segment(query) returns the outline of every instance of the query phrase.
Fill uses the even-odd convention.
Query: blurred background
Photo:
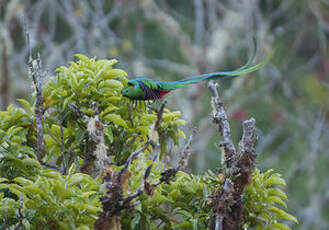
[[[28,21],[31,38],[31,45],[35,52],[40,52],[44,67],[52,76],[59,65],[68,65],[69,61],[74,60],[74,54],[81,53],[89,57],[108,58],[115,58],[119,60],[119,67],[127,71],[129,78],[144,76],[159,80],[176,80],[208,72],[231,70],[243,64],[252,50],[252,36],[256,37],[258,46],[257,61],[262,60],[272,49],[276,48],[276,53],[272,61],[259,71],[233,80],[223,80],[219,82],[220,94],[229,116],[236,144],[241,136],[241,121],[252,116],[256,118],[257,126],[257,139],[258,167],[264,170],[272,168],[283,175],[288,184],[289,203],[288,208],[301,222],[295,229],[329,229],[329,65],[328,52],[329,20],[329,0],[323,0],[144,0],[92,0],[88,1],[68,0],[0,0],[0,101],[1,109],[5,109],[9,103],[16,103],[16,98],[26,98],[32,101],[32,89],[27,70],[27,51],[25,44],[23,21],[24,15]],[[198,127],[198,134],[194,144],[194,156],[190,164],[190,172],[200,173],[220,166],[220,149],[216,146],[220,138],[210,119],[210,93],[204,83],[175,91],[166,97],[170,110],[180,110],[188,125],[184,129],[188,136],[193,126]],[[172,148],[172,155],[176,154],[179,150]]]

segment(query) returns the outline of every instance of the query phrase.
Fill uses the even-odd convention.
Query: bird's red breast
[[[164,91],[160,92],[160,93],[158,97],[159,98],[161,98],[167,94],[171,92],[172,91]]]

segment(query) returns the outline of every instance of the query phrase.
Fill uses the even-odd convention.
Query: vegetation
[[[169,180],[160,182],[165,171],[171,168],[158,160],[154,161],[158,148],[161,153],[161,160],[166,156],[169,140],[178,145],[179,135],[185,137],[180,127],[186,123],[180,118],[180,113],[164,110],[161,123],[154,129],[157,118],[157,112],[144,109],[132,109],[130,102],[119,96],[120,89],[127,84],[126,74],[123,70],[115,68],[116,60],[90,59],[82,55],[76,55],[80,60],[70,63],[69,67],[58,67],[57,74],[49,79],[43,88],[44,105],[44,137],[46,152],[41,161],[38,157],[37,127],[35,113],[36,104],[31,105],[23,99],[18,100],[25,108],[18,108],[12,105],[0,113],[0,198],[0,223],[3,228],[46,229],[91,229],[102,210],[109,186],[103,171],[110,170],[119,174],[126,165],[128,157],[146,144],[151,137],[153,144],[146,147],[144,152],[132,161],[122,180],[123,195],[124,199],[140,189],[142,180],[146,181],[152,188],[139,194],[127,207],[120,210],[120,229],[203,229],[209,227],[209,221],[213,213],[211,203],[216,193],[222,188],[224,181],[222,173],[215,173],[210,170],[201,176],[179,171]],[[256,170],[248,186],[243,193],[244,212],[243,217],[243,228],[265,229],[291,229],[281,220],[290,220],[297,222],[296,218],[285,212],[287,196],[280,187],[286,184],[279,174],[272,174],[272,170],[262,173]],[[94,141],[93,137],[97,136],[98,128],[94,125],[103,127],[104,140]],[[79,108],[81,115],[77,114],[74,108]],[[96,102],[97,108],[93,107]]]

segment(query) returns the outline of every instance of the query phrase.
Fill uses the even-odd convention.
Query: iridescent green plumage
[[[246,64],[241,67],[237,69],[232,71],[218,72],[204,74],[196,77],[192,77],[177,81],[158,81],[154,80],[144,77],[139,77],[135,79],[128,81],[128,87],[124,88],[121,93],[124,96],[132,100],[156,100],[161,98],[165,95],[173,90],[193,84],[197,83],[204,80],[230,78],[249,73],[255,71],[259,69],[263,66],[270,60],[273,55],[273,51],[270,55],[268,55],[266,59],[259,63],[253,66],[251,65],[256,55],[256,45],[253,55],[249,59]]]

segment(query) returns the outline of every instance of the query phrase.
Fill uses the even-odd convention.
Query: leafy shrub
[[[297,219],[293,216],[287,213],[283,210],[276,206],[282,206],[287,208],[286,202],[287,200],[287,195],[277,186],[285,186],[286,184],[283,178],[281,178],[281,175],[277,173],[272,174],[273,170],[271,169],[262,174],[257,168],[253,173],[252,183],[248,186],[244,192],[243,196],[243,200],[245,205],[244,214],[245,223],[244,227],[248,228],[259,229],[281,229],[286,230],[291,229],[283,223],[279,222],[279,220],[289,220],[298,223]]]
[[[132,152],[144,145],[148,138],[149,131],[150,127],[156,119],[155,112],[149,114],[143,106],[139,109],[133,109],[132,103],[127,99],[120,96],[120,92],[123,87],[127,85],[127,74],[123,70],[112,67],[118,60],[100,60],[90,59],[82,55],[76,55],[80,60],[76,62],[71,62],[70,67],[61,67],[57,69],[58,74],[50,79],[44,88],[43,94],[47,105],[52,108],[47,118],[47,122],[57,139],[60,140],[60,130],[59,126],[61,119],[65,123],[64,134],[65,144],[64,149],[69,150],[74,146],[76,155],[83,157],[86,144],[83,139],[86,133],[87,129],[85,122],[80,120],[68,105],[70,103],[74,103],[83,112],[87,115],[93,117],[96,115],[91,107],[93,102],[97,102],[99,113],[99,119],[104,125],[104,130],[109,153],[115,156],[115,162],[123,162],[128,156]],[[178,145],[178,135],[182,136],[182,132],[178,129],[177,125],[186,123],[179,118],[181,112],[172,112],[165,110],[161,127],[158,131],[158,135],[162,137],[160,143],[164,152],[169,139],[173,139],[175,145]],[[60,146],[50,135],[46,139],[46,144],[49,150],[48,158],[55,157],[64,157],[66,153],[72,155],[72,152],[65,151],[63,156],[60,155]]]
[[[12,106],[8,106],[7,111],[1,111],[0,114],[0,177],[6,177],[9,181],[19,176],[25,176],[27,179],[38,174],[41,167],[36,157],[34,147],[36,141],[35,134],[35,129],[32,112],[19,108],[15,108]]]
[[[104,189],[98,176],[99,168],[97,164],[91,165],[94,172],[89,175],[80,172],[82,164],[88,160],[90,144],[89,136],[93,128],[88,120],[97,118],[103,124],[106,150],[106,154],[111,157],[113,170],[119,171],[129,155],[144,145],[149,138],[160,145],[161,155],[166,154],[168,143],[179,144],[179,136],[186,137],[179,127],[185,123],[180,117],[180,112],[172,112],[165,109],[160,127],[154,131],[152,127],[156,119],[156,114],[147,110],[142,104],[136,110],[128,99],[119,97],[120,90],[127,85],[126,73],[122,70],[113,67],[117,60],[102,60],[90,59],[82,55],[76,55],[80,59],[67,67],[58,68],[56,76],[51,77],[44,87],[43,92],[45,112],[44,117],[44,136],[46,148],[45,163],[52,165],[57,169],[46,169],[38,161],[36,155],[36,126],[33,112],[34,106],[24,100],[19,100],[25,109],[9,106],[7,110],[0,113],[0,227],[23,227],[27,229],[90,229],[101,210],[100,198]],[[193,175],[183,172],[178,172],[174,180],[168,184],[164,183],[155,188],[154,194],[143,194],[133,201],[133,209],[128,212],[122,212],[122,229],[205,229],[212,212],[209,203],[212,197],[222,186],[222,176],[209,171],[203,175]],[[251,183],[245,191],[243,197],[245,205],[244,228],[267,229],[290,229],[279,220],[291,220],[297,222],[295,218],[276,206],[281,205],[285,206],[286,194],[275,185],[285,185],[284,180],[277,174],[273,174],[269,171],[263,174],[256,170]],[[161,161],[152,162],[152,145],[140,157],[135,160],[129,169],[129,176],[123,192],[125,197],[133,193],[142,185],[145,170],[153,163],[149,181],[155,183],[166,168]],[[72,104],[80,109],[85,116],[80,118],[72,108]],[[92,106],[97,103],[97,110]]]
[[[75,165],[73,164],[70,169],[68,175],[65,176],[54,170],[43,170],[38,177],[33,181],[20,176],[14,179],[15,183],[5,184],[0,184],[0,189],[8,189],[12,194],[16,195],[16,198],[4,197],[3,193],[0,195],[2,199],[0,216],[3,221],[7,220],[7,227],[19,222],[21,212],[23,216],[23,225],[25,229],[90,229],[97,217],[97,211],[101,211],[100,202],[99,185],[96,180],[85,174],[79,173],[74,173]],[[1,178],[1,182],[6,182],[6,178]],[[22,202],[22,207],[20,207],[20,202]]]
[[[209,204],[213,195],[221,188],[223,181],[222,174],[217,175],[208,169],[208,172],[200,176],[188,174],[184,172],[179,172],[175,180],[168,184],[161,184],[155,191],[153,196],[143,195],[136,204],[134,211],[131,215],[126,215],[124,222],[123,229],[155,229],[160,226],[164,229],[207,229],[208,218],[213,214]],[[243,193],[244,211],[244,220],[243,229],[290,229],[286,223],[281,221],[289,220],[297,223],[297,219],[283,210],[281,206],[286,207],[287,195],[277,186],[285,186],[285,182],[278,173],[271,174],[274,170],[269,170],[262,174],[257,168],[253,173],[252,181]],[[147,167],[152,161],[142,157],[133,164],[131,168],[131,175],[135,175],[131,178],[128,190],[135,191],[138,187],[144,175],[143,173]],[[152,178],[153,182],[157,181],[160,177],[160,173],[164,167],[160,162],[152,172]]]

